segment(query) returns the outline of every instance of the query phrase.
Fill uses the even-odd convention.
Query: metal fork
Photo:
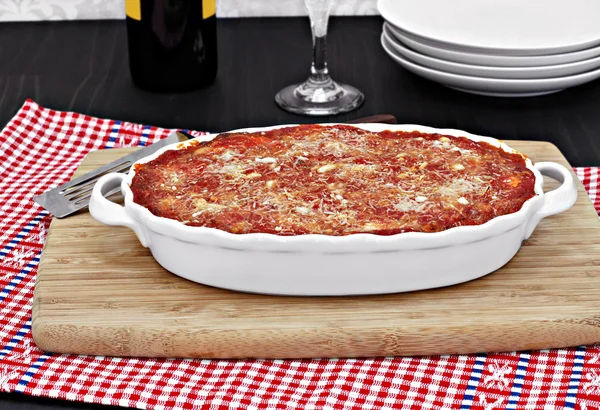
[[[134,162],[151,154],[163,147],[170,144],[187,140],[190,136],[182,132],[174,132],[166,138],[118,159],[83,175],[33,198],[35,202],[42,206],[57,218],[62,218],[88,206],[91,193],[95,184],[99,178],[106,174],[113,172],[127,173]],[[104,196],[110,196],[120,191],[120,188],[116,188],[108,192]]]

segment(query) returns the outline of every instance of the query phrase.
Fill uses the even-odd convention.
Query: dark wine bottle
[[[126,0],[126,13],[130,72],[133,81],[139,88],[157,92],[185,92],[206,86],[214,82],[217,71],[217,55],[216,0]]]

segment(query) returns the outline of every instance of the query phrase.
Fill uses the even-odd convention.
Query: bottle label
[[[216,14],[216,0],[202,0],[203,19],[206,19]]]
[[[125,0],[126,14],[128,17],[138,21],[141,20],[141,0]]]
[[[141,20],[141,0],[125,0],[126,14],[129,17],[136,20]],[[209,18],[216,14],[216,0],[202,0],[203,19]]]

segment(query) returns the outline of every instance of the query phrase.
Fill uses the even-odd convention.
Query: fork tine
[[[89,198],[91,196],[90,192],[94,190],[93,189],[95,185],[96,180],[94,183],[88,183],[87,185],[79,187],[78,191],[73,191],[72,193],[64,195],[69,201],[73,201],[77,204],[80,198],[85,197]],[[128,174],[128,167],[118,172]]]
[[[80,198],[85,196],[89,197],[91,195],[89,194],[93,189],[95,184],[89,184],[85,186],[84,186],[70,194],[64,196],[69,199],[67,200],[73,201],[76,203]]]
[[[91,195],[85,195],[87,196],[78,199],[74,201],[74,204],[78,206],[80,205],[87,206],[89,205],[89,201],[91,197]],[[108,197],[120,192],[120,187],[118,187],[114,189],[109,191],[105,194],[105,197]]]
[[[102,172],[97,175],[91,177],[86,180],[72,186],[63,189],[60,193],[66,197],[70,197],[78,193],[82,189],[87,187],[92,186],[96,183],[99,178],[111,172],[119,172],[128,171],[132,163],[127,163]]]

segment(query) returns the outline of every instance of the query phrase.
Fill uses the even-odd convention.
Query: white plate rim
[[[386,21],[391,32],[395,38],[409,47],[413,48],[422,54],[450,61],[467,64],[490,65],[510,67],[524,67],[550,65],[580,61],[600,56],[600,46],[574,52],[550,55],[538,56],[511,56],[497,55],[459,51],[438,47],[424,43],[416,39],[401,33],[390,22]]]
[[[471,75],[489,78],[522,79],[548,78],[569,76],[578,74],[600,68],[600,55],[594,58],[570,63],[533,67],[511,67],[484,65],[468,64],[444,60],[434,57],[422,54],[410,49],[409,47],[396,40],[387,23],[383,23],[383,34],[391,45],[394,50],[403,57],[411,59],[418,64],[431,68],[461,75],[461,71],[451,71],[456,70],[470,71],[471,73],[480,72],[480,73]],[[568,74],[554,74],[550,72],[559,70],[571,70],[572,72]],[[447,68],[436,68],[428,64],[440,65]],[[544,76],[534,77],[540,74]],[[505,75],[510,77],[501,77]]]
[[[596,37],[569,43],[564,43],[559,45],[553,44],[530,46],[512,44],[507,46],[488,45],[474,41],[472,36],[469,40],[462,39],[450,40],[447,38],[437,38],[429,34],[422,32],[422,27],[418,27],[419,24],[410,26],[410,20],[403,20],[401,16],[390,9],[390,3],[397,4],[398,0],[378,0],[377,5],[377,9],[383,18],[402,30],[420,38],[431,41],[443,47],[456,48],[461,50],[494,54],[513,55],[525,55],[548,54],[561,53],[572,51],[580,50],[600,45],[600,28]],[[403,16],[407,16],[404,12]]]
[[[437,70],[419,65],[395,54],[389,50],[383,32],[381,38],[381,43],[386,53],[402,66],[407,65],[416,71],[409,70],[416,74],[423,72],[431,76],[435,76],[441,79],[453,82],[453,86],[464,89],[471,88],[484,91],[497,90],[501,87],[511,86],[521,88],[526,92],[558,90],[582,84],[591,81],[600,77],[600,68],[595,70],[571,76],[567,76],[542,79],[503,79],[467,76]],[[464,85],[464,83],[474,85],[478,88],[469,87]],[[576,82],[576,84],[569,85],[565,85],[564,82]],[[454,85],[458,81],[463,82],[463,85]],[[432,80],[441,83],[445,85],[444,82],[437,80]],[[518,93],[522,91],[515,90],[514,93]]]

